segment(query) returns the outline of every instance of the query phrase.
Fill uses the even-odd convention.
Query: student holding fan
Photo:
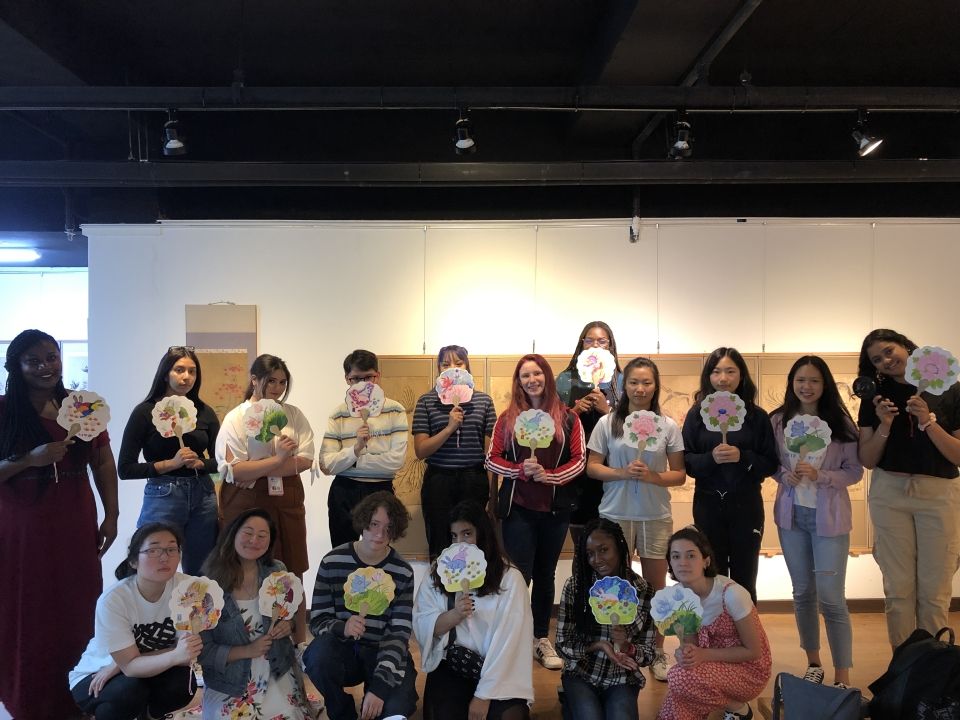
[[[602,418],[595,428],[588,443],[589,454],[587,471],[591,478],[602,483],[603,495],[599,508],[600,516],[616,522],[622,529],[629,550],[639,555],[644,578],[654,591],[665,587],[667,570],[666,552],[673,525],[669,487],[682,485],[686,478],[681,431],[672,418],[660,414],[659,398],[660,390],[659,372],[656,363],[640,356],[629,362],[624,370],[624,391],[614,410]],[[658,681],[667,681],[668,662],[663,649],[663,636],[658,634],[656,655],[651,664],[651,672]]]
[[[533,581],[531,604],[534,624],[534,657],[549,669],[559,670],[563,665],[548,638],[550,617],[554,600],[554,583],[556,567],[567,531],[571,511],[575,504],[575,493],[569,483],[579,475],[585,465],[583,429],[578,416],[566,408],[558,398],[553,373],[544,357],[530,353],[520,359],[514,370],[510,405],[497,419],[486,463],[489,470],[504,477],[498,496],[498,515],[502,520],[502,532],[506,551],[528,582]],[[553,429],[546,438],[538,432],[552,423]],[[534,433],[534,441],[523,439],[530,431]]]
[[[143,502],[137,526],[159,521],[173,523],[182,529],[185,539],[182,561],[183,572],[195,576],[215,542],[217,534],[217,501],[210,473],[216,472],[215,445],[220,425],[214,410],[200,399],[201,367],[193,346],[171,346],[161,358],[147,397],[134,408],[125,427],[118,458],[118,471],[121,479],[146,479]],[[157,402],[170,396],[188,399],[196,409],[196,427],[180,436],[163,437],[154,424],[152,412]]]
[[[444,404],[435,389],[425,393],[418,400],[414,411],[412,431],[416,457],[427,462],[420,493],[430,557],[433,561],[449,543],[449,512],[460,500],[471,499],[486,505],[490,495],[487,473],[484,467],[484,458],[497,417],[491,396],[474,389],[470,401]],[[470,364],[467,349],[457,345],[441,347],[437,357],[438,374],[457,367],[470,373]]]
[[[852,665],[852,631],[845,596],[845,581],[852,523],[852,511],[847,487],[862,479],[863,469],[857,456],[857,432],[851,416],[843,404],[836,383],[825,360],[809,354],[798,359],[789,370],[783,404],[770,415],[780,462],[774,477],[778,484],[774,515],[784,556],[793,586],[794,609],[802,647],[809,663],[804,678],[821,684],[824,677],[820,656],[820,635],[818,608],[823,612],[835,673],[835,684],[846,687],[850,683],[849,670]]]
[[[696,479],[693,507],[694,522],[705,533],[714,549],[717,573],[727,574],[746,589],[755,603],[759,551],[764,529],[764,512],[761,488],[763,480],[778,468],[778,459],[768,414],[755,404],[757,390],[742,355],[734,348],[720,347],[712,352],[704,365],[693,406],[686,415],[682,432],[687,473]],[[701,403],[710,404],[716,393],[736,394],[742,407],[739,427],[721,432],[707,426],[701,413]],[[723,396],[728,405],[731,398]]]
[[[875,531],[874,554],[883,576],[888,636],[893,647],[900,645],[918,627],[934,633],[948,624],[952,579],[960,557],[960,484],[957,479],[960,460],[960,384],[941,384],[939,396],[931,389],[918,393],[917,380],[907,375],[909,358],[918,346],[903,334],[886,328],[871,331],[863,340],[859,362],[859,374],[876,378],[876,397],[861,401],[858,423],[860,430],[859,457],[865,467],[873,469],[868,502]]]

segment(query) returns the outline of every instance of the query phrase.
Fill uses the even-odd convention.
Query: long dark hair
[[[465,522],[471,524],[476,530],[476,545],[484,554],[487,564],[484,584],[476,591],[479,597],[492,594],[498,594],[501,590],[503,576],[511,563],[505,559],[505,554],[489,516],[480,504],[472,500],[464,500],[455,505],[449,514],[449,522],[451,526],[457,522]],[[435,561],[432,565],[431,570],[434,585],[439,591],[444,592],[443,584],[438,574]]]
[[[55,346],[59,354],[59,343],[50,335],[37,329],[29,329],[18,334],[11,342],[7,350],[4,366],[8,374],[5,391],[5,405],[3,415],[0,421],[0,459],[15,454],[22,454],[53,440],[43,427],[38,413],[30,401],[29,390],[21,370],[21,356],[31,348],[41,343],[49,343]],[[67,395],[61,376],[52,393],[54,400],[62,401]]]
[[[195,351],[191,348],[183,346],[171,346],[161,358],[154,377],[152,381],[150,390],[145,398],[144,402],[156,402],[166,395],[169,388],[169,374],[175,365],[180,359],[187,358],[193,361],[196,367],[196,380],[192,388],[186,395],[194,404],[198,411],[203,408],[204,404],[200,399],[199,394],[201,386],[201,366]]]
[[[250,370],[251,380],[246,391],[244,399],[249,400],[257,389],[262,397],[265,385],[271,374],[278,370],[283,372],[287,380],[287,385],[284,393],[281,397],[279,402],[284,402],[292,389],[292,377],[285,362],[279,357],[267,354],[262,354],[253,361]]]
[[[700,378],[700,386],[694,398],[694,403],[698,404],[714,391],[710,378],[713,371],[722,358],[727,357],[736,365],[740,373],[740,383],[734,391],[744,402],[747,412],[755,407],[757,389],[751,377],[746,363],[740,352],[735,348],[721,347],[716,349],[711,353],[703,367]]]
[[[268,512],[262,508],[252,508],[242,513],[222,530],[213,549],[204,561],[201,572],[217,582],[228,593],[233,591],[242,580],[243,574],[240,560],[235,549],[236,536],[244,523],[252,517],[258,517],[264,519],[268,525],[270,536],[269,544],[264,554],[257,561],[268,566],[273,561],[273,550],[276,538],[276,527]]]
[[[799,369],[807,365],[813,366],[823,377],[823,392],[817,404],[817,415],[830,426],[832,439],[839,442],[852,442],[858,439],[852,417],[843,403],[835,380],[827,364],[821,357],[814,355],[806,355],[799,358],[793,365],[788,374],[783,404],[773,411],[771,415],[781,414],[780,421],[782,428],[786,428],[788,422],[800,412],[801,402],[793,388],[794,378]]]
[[[866,335],[862,343],[858,363],[858,374],[862,376],[875,377],[878,387],[884,383],[891,380],[888,376],[884,375],[873,365],[868,355],[869,346],[878,342],[891,342],[899,345],[905,349],[908,354],[917,349],[918,345],[906,336],[894,330],[881,328],[872,331]]]
[[[596,320],[587,323],[580,332],[576,347],[573,353],[566,369],[576,372],[577,361],[580,354],[583,350],[583,341],[590,330],[594,328],[598,328],[604,331],[609,339],[608,351],[614,356],[616,372],[614,376],[614,384],[615,386],[616,375],[621,373],[615,338],[612,330],[608,324],[602,321]]]
[[[134,563],[139,561],[139,557],[141,546],[147,537],[155,533],[168,532],[174,536],[178,547],[182,549],[184,542],[183,534],[178,526],[163,522],[150,522],[138,528],[134,533],[129,543],[126,556],[117,567],[115,571],[115,576],[119,581],[137,573]]]
[[[519,377],[522,366],[527,362],[535,362],[544,374],[544,390],[542,396],[541,410],[547,413],[553,418],[555,425],[555,439],[559,440],[562,436],[567,410],[566,406],[561,402],[557,393],[555,378],[551,367],[545,358],[538,354],[533,353],[522,356],[516,366],[512,376],[510,404],[501,416],[504,436],[504,446],[510,446],[514,435],[514,424],[517,417],[520,413],[531,408],[528,397],[520,382]]]
[[[624,388],[611,420],[611,429],[613,437],[622,437],[624,421],[629,413],[629,401],[626,386],[631,371],[641,368],[647,368],[651,370],[655,383],[655,390],[651,398],[650,411],[660,415],[659,397],[660,393],[660,377],[657,365],[650,358],[638,357],[630,361],[623,370]]]
[[[632,570],[630,563],[631,554],[621,528],[617,523],[601,517],[589,521],[584,528],[577,542],[572,563],[572,576],[574,584],[574,625],[578,634],[589,637],[599,632],[599,626],[589,605],[589,592],[595,579],[595,572],[588,562],[586,552],[586,543],[591,534],[597,530],[612,537],[620,556],[619,564],[614,574],[635,585],[639,576]]]

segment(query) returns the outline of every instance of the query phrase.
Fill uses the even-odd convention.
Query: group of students
[[[756,403],[757,390],[742,355],[732,347],[710,353],[682,428],[661,412],[659,368],[648,358],[635,358],[597,388],[581,381],[575,365],[581,350],[602,346],[617,357],[612,329],[598,321],[583,328],[568,367],[556,377],[542,355],[527,354],[515,365],[508,408],[497,418],[490,396],[480,392],[453,409],[428,392],[417,401],[412,427],[415,454],[427,464],[421,496],[431,561],[453,540],[478,544],[488,559],[487,582],[475,593],[457,596],[443,590],[434,566],[414,597],[413,571],[390,545],[407,530],[408,514],[391,492],[406,451],[408,429],[404,407],[388,398],[380,415],[362,421],[342,403],[331,413],[318,458],[314,458],[313,433],[303,414],[287,402],[292,376],[282,359],[264,354],[254,361],[246,400],[220,423],[200,397],[200,365],[192,347],[171,347],[162,358],[147,398],[130,413],[119,455],[120,478],[147,478],[138,526],[114,586],[101,596],[99,559],[117,535],[117,474],[106,432],[89,442],[70,441],[55,419],[65,392],[57,342],[42,331],[24,331],[9,345],[7,387],[0,408],[0,572],[13,583],[0,623],[0,648],[17,672],[0,674],[0,699],[16,718],[69,718],[81,708],[98,718],[159,716],[189,701],[189,666],[198,659],[205,672],[204,717],[309,717],[296,648],[304,649],[308,624],[315,639],[303,654],[303,667],[324,696],[330,718],[355,718],[354,702],[341,688],[364,682],[361,719],[409,715],[416,706],[415,675],[407,647],[411,629],[421,645],[425,718],[521,718],[533,698],[529,650],[546,667],[560,670],[564,712],[569,718],[635,717],[643,666],[669,686],[661,718],[700,718],[720,708],[732,719],[752,716],[749,704],[770,677],[770,650],[755,609],[758,558],[765,520],[760,485],[770,475],[779,483],[773,514],[793,586],[797,623],[810,681],[823,682],[818,609],[824,616],[837,685],[849,684],[853,640],[844,589],[852,516],[847,487],[873,468],[869,505],[875,530],[874,554],[882,571],[890,642],[896,647],[918,626],[933,631],[945,624],[958,556],[960,389],[918,394],[904,377],[913,342],[894,330],[874,330],[862,342],[859,373],[876,378],[877,397],[862,403],[857,424],[851,419],[827,364],[817,356],[800,357],[789,371],[783,404],[769,416]],[[327,498],[332,549],[320,562],[310,612],[267,629],[254,606],[260,581],[278,567],[302,576],[308,567],[301,472],[309,469],[334,476]],[[696,642],[684,642],[671,668],[648,615],[652,594],[665,585],[667,573],[700,596],[705,615]],[[184,572],[217,578],[227,598],[220,627],[179,639],[165,610],[180,562]],[[396,596],[385,616],[363,618],[345,609],[342,584],[353,569],[371,565],[387,570],[397,583]],[[610,574],[633,582],[641,601],[636,623],[613,627],[596,624],[585,601],[590,584]],[[829,424],[833,438],[821,462],[789,462],[783,436],[797,415],[816,415]],[[197,427],[179,442],[153,431],[149,410],[170,394],[191,397],[197,408]],[[747,413],[741,428],[722,436],[706,428],[697,407],[705,396],[719,389],[739,394]],[[262,398],[280,401],[289,420],[278,441],[264,444],[247,437],[242,419],[249,404]],[[533,453],[514,438],[514,420],[527,409],[541,409],[554,419],[554,441]],[[639,409],[661,414],[664,432],[640,457],[624,438],[624,419]],[[556,566],[568,529],[575,543],[573,573],[563,588],[555,645],[548,639]],[[668,488],[681,484],[694,477],[693,526],[674,533]],[[346,384],[380,381],[376,355],[357,349],[343,361]],[[447,345],[438,355],[437,370],[470,366],[465,348]],[[460,646],[476,652],[483,667],[468,678],[449,650]],[[88,467],[105,515],[99,527]],[[217,469],[224,480],[218,504],[210,474]],[[639,556],[642,574],[632,572],[633,556]],[[70,692],[60,686],[70,668]]]

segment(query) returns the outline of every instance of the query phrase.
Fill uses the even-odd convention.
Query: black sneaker
[[[823,667],[818,665],[809,665],[807,668],[803,677],[803,680],[817,684],[822,684],[824,680],[825,674]]]
[[[748,703],[747,712],[742,714],[738,713],[728,710],[725,711],[723,720],[752,720],[753,716],[752,710]]]

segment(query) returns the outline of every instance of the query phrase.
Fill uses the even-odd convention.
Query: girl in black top
[[[778,456],[768,414],[755,404],[757,390],[742,355],[734,348],[720,347],[711,353],[702,370],[699,389],[685,419],[682,432],[687,473],[696,479],[693,510],[695,524],[708,538],[715,551],[718,574],[727,575],[748,590],[755,605],[759,550],[764,530],[764,512],[761,488],[763,480],[778,468]],[[722,433],[707,429],[700,414],[700,402],[714,391],[725,391],[737,394],[745,404],[746,416],[741,429],[727,433],[727,443],[722,443]]]
[[[118,471],[121,479],[147,478],[142,509],[137,524],[138,528],[149,522],[168,522],[182,529],[185,539],[182,555],[182,568],[186,574],[199,575],[202,563],[214,546],[217,533],[217,501],[210,473],[216,472],[215,443],[220,424],[212,408],[200,400],[201,372],[199,361],[192,347],[174,346],[169,348],[160,361],[148,395],[132,412],[124,431],[119,456]],[[151,413],[156,401],[174,395],[184,396],[192,400],[197,410],[196,430],[183,434],[184,448],[180,447],[176,437],[163,438],[154,426]],[[145,462],[140,462],[141,451]]]

